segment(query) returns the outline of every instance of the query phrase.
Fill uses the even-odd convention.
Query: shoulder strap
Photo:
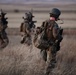
[[[51,32],[54,26],[55,22],[56,21],[48,20],[48,27],[50,27]]]

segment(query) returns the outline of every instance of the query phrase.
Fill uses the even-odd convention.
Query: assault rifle
[[[60,26],[59,34],[62,35],[63,34],[63,30]]]

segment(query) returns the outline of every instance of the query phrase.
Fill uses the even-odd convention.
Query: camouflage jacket
[[[3,18],[2,20],[3,26],[4,31],[7,27],[8,21],[7,22],[5,18]]]
[[[57,40],[61,40],[62,39],[62,35],[60,35],[60,28],[58,25],[55,21],[47,20],[42,23],[41,27],[44,32],[44,34],[42,39],[44,39],[44,40],[46,39],[47,40],[47,38],[49,38],[48,42],[49,40],[53,42],[56,42]],[[47,34],[49,34],[50,30],[51,32],[50,35],[47,36]],[[50,37],[50,38],[49,37]]]

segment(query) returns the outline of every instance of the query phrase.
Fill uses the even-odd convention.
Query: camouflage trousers
[[[7,38],[7,34],[4,30],[2,33],[3,35],[3,39],[6,39]]]
[[[21,32],[21,44],[26,43],[29,45],[32,44],[31,36],[28,35],[23,32]]]
[[[3,48],[7,46],[9,42],[9,40],[7,36],[7,33],[4,31],[3,30],[0,34],[0,48]]]
[[[56,60],[56,52],[54,52],[52,51],[52,47],[51,47],[47,50],[41,50],[41,52],[40,52],[44,61],[46,61],[46,66],[47,64],[46,69],[45,75],[49,75],[49,74],[55,66]]]

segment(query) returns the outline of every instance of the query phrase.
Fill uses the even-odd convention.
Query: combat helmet
[[[26,12],[24,17],[21,17],[25,20],[28,20],[29,18],[29,14],[27,13]]]
[[[32,12],[28,12],[29,16],[29,20],[31,21],[32,20],[34,16],[33,16]]]
[[[34,17],[32,13],[32,12],[27,13],[30,15],[28,16],[33,18]]]
[[[3,11],[1,8],[0,15],[2,15],[3,19],[5,17],[6,13],[4,12]]]
[[[52,15],[57,19],[59,19],[60,13],[61,15],[61,11],[59,9],[55,8],[54,8],[50,11],[50,15]]]

